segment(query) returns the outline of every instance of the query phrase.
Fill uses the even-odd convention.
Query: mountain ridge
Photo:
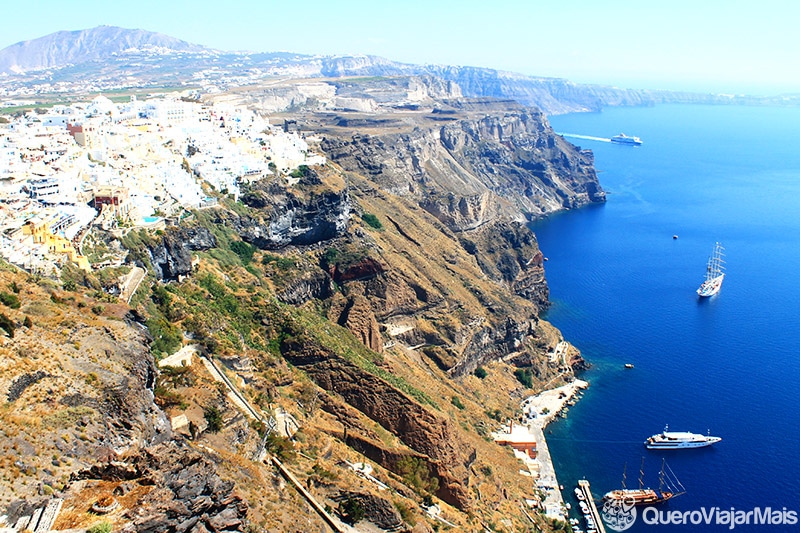
[[[372,55],[311,55],[286,52],[229,52],[212,49],[156,33],[101,25],[96,28],[71,32],[59,32],[37,39],[20,42],[0,50],[0,89],[8,96],[84,91],[89,87],[94,91],[149,87],[186,86],[189,80],[197,87],[214,91],[250,86],[276,77],[317,78],[434,76],[459,86],[464,96],[512,99],[524,105],[536,106],[548,115],[576,112],[597,111],[609,106],[644,106],[668,103],[727,105],[800,105],[800,95],[781,95],[765,97],[727,94],[709,94],[660,90],[628,89],[605,85],[579,84],[563,78],[540,77],[480,67],[426,64],[422,65],[407,64]]]
[[[82,30],[64,30],[31,40],[21,41],[0,50],[0,73],[19,74],[34,70],[53,68],[61,68],[70,64],[78,64],[134,49],[142,49],[199,52],[209,50],[200,45],[190,43],[159,33],[138,29],[130,29],[105,25]]]

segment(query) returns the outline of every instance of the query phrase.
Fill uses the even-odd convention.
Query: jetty
[[[595,529],[600,533],[606,533],[606,530],[598,510],[591,492],[590,484],[588,480],[583,479],[578,481],[578,486],[583,493],[591,514],[593,520],[595,524]]]
[[[576,379],[570,383],[527,398],[522,402],[523,424],[511,424],[492,434],[493,439],[499,443],[511,446],[515,451],[515,455],[526,465],[528,472],[523,472],[535,479],[535,485],[544,495],[542,507],[548,518],[566,521],[565,505],[544,434],[544,429],[566,406],[577,392],[588,387],[588,382]]]

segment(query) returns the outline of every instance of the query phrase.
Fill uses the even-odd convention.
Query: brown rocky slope
[[[199,211],[160,234],[128,233],[123,243],[150,275],[132,300],[133,312],[97,289],[91,273],[64,284],[4,271],[0,283],[19,289],[21,310],[8,310],[18,334],[6,340],[1,392],[7,393],[0,446],[27,450],[31,464],[6,462],[4,500],[8,515],[16,518],[52,493],[66,498],[59,528],[90,526],[89,504],[115,496],[121,507],[106,517],[115,528],[148,531],[304,531],[321,529],[321,520],[261,452],[278,459],[331,513],[347,516],[338,506],[355,498],[374,510],[374,521],[421,532],[436,529],[421,507],[438,502],[449,520],[466,530],[524,531],[548,527],[540,514],[521,512],[520,504],[538,496],[510,453],[487,438],[500,421],[513,416],[526,390],[513,375],[517,367],[526,367],[535,388],[571,379],[574,369],[548,357],[562,336],[540,316],[548,297],[542,254],[524,219],[604,199],[589,157],[555,136],[537,112],[497,102],[438,101],[426,110],[391,112],[379,125],[372,117],[316,115],[307,120],[318,126],[331,164],[304,170],[299,180],[277,175],[244,188],[241,204],[222,197],[217,208]],[[185,368],[156,370],[155,361],[191,342],[229,381],[222,382],[197,358]],[[348,467],[366,461],[388,491]],[[353,136],[350,124],[358,119],[360,134]],[[32,317],[35,334],[30,333],[24,316]],[[149,337],[138,322],[145,318]]]

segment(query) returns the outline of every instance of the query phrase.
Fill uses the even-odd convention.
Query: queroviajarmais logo
[[[624,499],[606,499],[604,501],[601,513],[602,518],[608,528],[618,532],[625,531],[633,525],[637,517],[637,511],[633,499]]]

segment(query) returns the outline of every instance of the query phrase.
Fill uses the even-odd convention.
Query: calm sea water
[[[800,298],[800,109],[720,106],[665,106],[608,110],[598,113],[551,117],[555,131],[609,137],[622,131],[642,138],[644,146],[631,147],[587,140],[569,139],[594,153],[601,182],[608,193],[608,203],[560,215],[533,225],[544,255],[553,305],[546,315],[594,366],[584,376],[592,386],[569,415],[549,427],[548,442],[568,501],[578,478],[588,478],[596,497],[619,486],[626,463],[629,488],[636,486],[641,457],[645,457],[645,484],[657,487],[662,456],[688,490],[663,508],[683,511],[714,507],[748,510],[757,507],[800,509]],[[667,452],[646,451],[642,442],[668,425],[674,431],[710,432],[724,440],[710,448]],[[726,249],[727,274],[720,294],[701,301],[694,292],[704,278],[706,263],[716,240]],[[645,525],[639,520],[629,531],[701,531],[723,527]],[[738,526],[737,531],[791,531],[799,526]]]

